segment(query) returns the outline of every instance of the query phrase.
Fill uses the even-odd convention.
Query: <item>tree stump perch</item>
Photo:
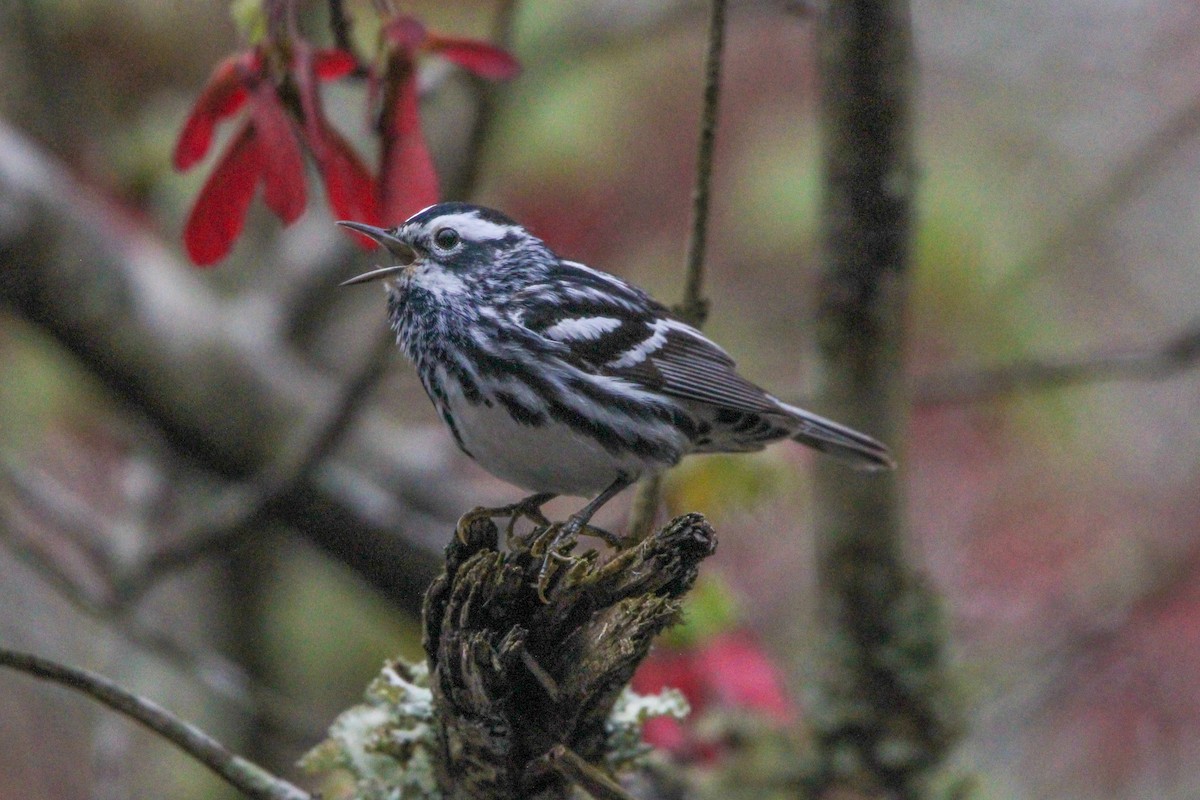
[[[435,706],[436,776],[446,799],[564,798],[574,782],[588,788],[579,768],[593,769],[597,786],[611,779],[606,723],[616,699],[647,652],[655,635],[678,620],[683,596],[694,583],[700,562],[715,551],[716,535],[701,515],[689,514],[677,518],[644,541],[602,562],[594,550],[572,559],[552,561],[543,603],[537,588],[546,540],[552,529],[538,528],[506,552],[498,551],[498,529],[490,519],[473,519],[447,548],[445,569],[425,594],[424,639]],[[567,752],[572,770],[556,769]]]

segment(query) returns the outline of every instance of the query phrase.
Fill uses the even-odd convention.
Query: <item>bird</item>
[[[540,508],[560,494],[589,498],[586,504],[563,522],[554,542],[573,540],[581,531],[619,540],[588,524],[597,510],[636,481],[662,472],[690,453],[754,452],[773,442],[789,438],[864,470],[883,470],[895,467],[888,447],[868,435],[780,400],[742,376],[726,351],[639,288],[615,276],[560,256],[530,231],[497,210],[463,202],[444,202],[424,208],[396,227],[385,228],[354,221],[336,223],[371,239],[387,252],[389,263],[343,282],[342,287],[382,280],[386,289],[388,322],[433,404],[459,448],[492,474],[532,494],[511,505],[479,511],[494,518],[510,516],[509,531],[520,516],[549,525]]]

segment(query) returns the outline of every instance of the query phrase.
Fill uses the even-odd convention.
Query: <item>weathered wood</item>
[[[553,529],[539,529],[507,551],[498,551],[498,529],[489,519],[472,519],[446,550],[446,569],[428,590],[425,605],[425,647],[430,668],[440,750],[438,778],[446,798],[502,800],[506,798],[562,798],[570,788],[549,756],[555,747],[564,747],[598,770],[605,771],[606,723],[616,698],[646,654],[655,635],[677,620],[682,598],[695,582],[699,563],[716,550],[715,534],[699,514],[680,516],[652,536],[602,562],[594,550],[569,560],[552,560],[543,603],[537,588],[543,561],[542,548]]]

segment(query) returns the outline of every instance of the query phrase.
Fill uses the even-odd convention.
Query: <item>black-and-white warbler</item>
[[[342,285],[386,279],[389,320],[404,351],[416,366],[425,389],[461,449],[496,476],[536,494],[506,508],[489,510],[493,516],[525,515],[545,523],[539,508],[558,494],[593,498],[565,522],[557,540],[578,534],[602,505],[634,482],[672,466],[689,453],[748,452],[787,437],[866,469],[892,468],[893,462],[885,445],[850,428],[782,402],[739,375],[726,352],[639,289],[615,277],[557,256],[541,240],[496,210],[455,202],[430,206],[391,230],[349,221],[338,223],[378,241],[395,262],[352,279]]]

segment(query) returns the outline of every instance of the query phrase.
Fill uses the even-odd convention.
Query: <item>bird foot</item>
[[[606,544],[615,549],[621,549],[627,545],[627,540],[598,527],[588,524],[583,518],[573,515],[564,522],[551,524],[543,530],[535,532],[538,538],[530,543],[530,552],[535,558],[540,554],[543,561],[538,572],[537,587],[539,599],[544,603],[548,602],[546,595],[552,572],[551,563],[571,564],[578,560],[570,554],[580,534],[602,539]]]
[[[541,556],[542,562],[537,574],[537,594],[543,604],[548,604],[547,592],[553,572],[551,568],[551,563],[570,564],[575,560],[570,554],[575,544],[581,529],[585,525],[579,520],[571,516],[564,522],[551,524],[539,533],[536,539],[530,545],[530,554],[535,558]]]
[[[601,539],[610,547],[617,550],[623,549],[630,544],[630,540],[626,537],[619,536],[601,528],[589,524],[585,524],[580,531],[580,534],[595,537]]]
[[[541,506],[554,496],[552,495],[536,494],[511,504],[499,507],[476,507],[462,516],[456,526],[456,535],[460,542],[466,543],[466,533],[471,523],[481,519],[510,518],[506,527],[506,541],[511,544],[514,537],[515,526],[520,518],[529,518],[535,525],[550,526],[550,521],[541,511]]]

